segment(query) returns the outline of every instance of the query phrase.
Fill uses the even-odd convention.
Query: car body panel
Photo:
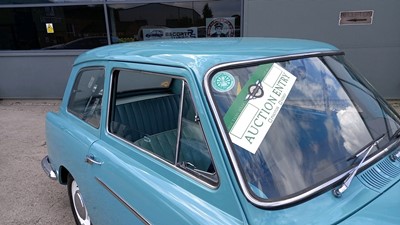
[[[271,210],[256,206],[247,199],[238,180],[214,115],[207,97],[204,78],[207,73],[221,65],[259,59],[270,59],[303,55],[338,52],[337,48],[328,44],[313,41],[282,39],[248,38],[233,38],[224,40],[164,40],[122,44],[99,48],[82,54],[76,60],[58,113],[48,113],[46,119],[46,131],[48,151],[51,167],[55,170],[60,182],[65,183],[60,173],[64,168],[73,175],[79,185],[93,224],[134,224],[138,223],[163,224],[328,224],[363,221],[367,222],[384,220],[389,224],[400,218],[394,214],[399,206],[399,178],[397,175],[380,193],[370,188],[359,177],[373,166],[358,174],[347,192],[340,198],[336,198],[328,188],[296,204]],[[108,121],[110,111],[112,74],[115,69],[127,69],[167,75],[187,81],[219,179],[217,186],[205,183],[188,173],[109,132]],[[67,110],[69,97],[78,73],[84,68],[104,68],[105,74],[100,125],[98,129],[77,118]],[[99,163],[88,163],[87,156]],[[388,160],[388,155],[380,160]]]
[[[109,133],[104,125],[101,128],[101,140],[97,142],[91,147],[89,154],[101,161],[108,162],[100,166],[93,165],[88,172],[91,176],[93,184],[101,182],[110,189],[106,195],[110,195],[111,190],[122,199],[135,205],[124,206],[130,208],[131,212],[125,211],[129,216],[120,218],[123,225],[126,221],[131,221],[126,219],[133,215],[132,210],[145,213],[137,213],[150,223],[159,220],[172,223],[185,224],[185,223],[200,224],[206,221],[211,224],[215,224],[219,221],[229,224],[234,224],[241,223],[242,214],[240,209],[240,205],[229,183],[222,183],[217,189],[208,187],[203,184],[194,181],[186,176],[182,176],[182,172],[177,171],[166,163],[161,163],[158,168],[153,166],[157,164],[157,160],[138,149],[132,149],[132,145]],[[188,70],[182,68],[178,68],[144,64],[121,62],[114,62],[111,67],[107,67],[109,72],[115,69],[130,69],[157,72],[184,78],[190,82],[193,78]],[[154,206],[146,203],[148,201],[160,202],[157,213],[152,213]],[[214,196],[212,202],[206,202],[200,197],[209,195]],[[173,204],[179,197],[183,198],[182,203],[178,208]],[[125,174],[125,180],[115,175],[119,173]],[[109,86],[106,86],[104,94],[108,97]],[[106,114],[104,114],[102,124],[107,124]],[[170,214],[177,214],[183,216],[171,218]],[[97,215],[97,211],[94,216],[99,215],[104,213],[101,209]],[[93,195],[93,199],[98,205],[98,199]],[[162,176],[168,177],[176,183],[173,183]],[[233,206],[228,208],[222,207],[226,204]],[[110,77],[107,77],[105,83],[110,82]],[[196,223],[192,218],[200,218]],[[202,114],[202,110],[199,110],[199,114]],[[213,145],[212,140],[208,144]],[[107,204],[107,199],[103,202]],[[202,127],[207,130],[206,126]],[[106,97],[103,101],[107,101]],[[227,181],[230,179],[223,179]]]
[[[207,71],[213,67],[219,64],[264,58],[268,58],[320,52],[337,51],[338,49],[331,45],[315,41],[271,38],[270,39],[260,38],[230,38],[226,40],[216,39],[195,39],[152,41],[129,43],[105,47],[101,47],[91,51],[84,53],[76,59],[75,64],[79,64],[85,62],[99,60],[105,60],[122,61],[149,64],[154,64],[186,68],[193,71],[200,84],[203,82],[203,78]],[[157,43],[158,47],[154,49],[154,43]]]
[[[107,213],[113,214],[117,213],[120,215],[118,224],[124,224],[134,221],[132,210],[136,211],[145,220],[152,224],[162,221],[166,223],[183,224],[200,224],[205,223],[216,224],[220,222],[227,224],[241,224],[240,220],[230,215],[219,208],[218,204],[224,203],[232,207],[223,207],[225,211],[238,213],[238,204],[228,187],[221,187],[217,190],[208,188],[198,184],[188,181],[186,177],[178,173],[174,169],[167,165],[159,165],[159,167],[151,167],[151,171],[148,164],[154,165],[154,159],[130,151],[130,147],[123,143],[115,143],[108,145],[100,141],[94,144],[90,151],[98,159],[105,163],[100,166],[94,165],[90,167],[88,173],[93,183],[92,187],[100,186],[94,182],[102,184],[100,189],[109,190],[103,194],[110,197],[112,193],[118,195],[118,199],[126,201],[129,206],[105,198],[100,202],[98,198],[98,191],[93,191],[93,201],[97,204],[90,204],[91,199],[87,199],[89,205],[109,204],[114,203],[113,210]],[[103,218],[104,209],[96,207],[96,209],[88,208],[89,212],[95,217],[99,218]],[[215,196],[212,198],[205,198],[212,201],[206,202],[203,196]],[[108,224],[106,221],[100,220],[96,224]],[[151,202],[158,202],[156,210]],[[129,154],[128,156],[121,150],[126,150]],[[96,223],[97,219],[92,221]],[[170,181],[174,179],[174,183]],[[172,217],[169,215],[177,215]],[[230,200],[232,203],[228,204]]]
[[[373,224],[377,223],[381,224],[394,225],[399,223],[399,217],[398,210],[400,195],[399,188],[400,190],[400,184],[397,180],[397,183],[386,192],[381,195],[375,200],[355,214],[345,220],[341,224],[350,224],[354,225],[363,224]]]
[[[399,175],[395,177],[387,188],[393,185],[388,194],[382,194],[367,187],[360,181],[362,176],[374,168],[372,167],[360,173],[350,186],[348,191],[345,192],[341,198],[336,198],[331,191],[327,191],[316,197],[308,199],[302,203],[285,209],[270,211],[258,208],[243,204],[244,208],[249,219],[249,224],[263,224],[267,223],[278,224],[335,224],[342,222],[343,220],[343,224],[360,224],[364,221],[364,224],[375,224],[378,220],[380,224],[397,224],[399,220],[398,210],[394,207],[399,205],[400,201],[397,197],[399,192]],[[376,164],[390,160],[386,157]],[[400,161],[396,161],[396,167],[400,165]],[[373,201],[378,198],[380,201]],[[375,216],[380,213],[382,216]]]

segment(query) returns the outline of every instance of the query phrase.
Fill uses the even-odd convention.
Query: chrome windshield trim
[[[253,196],[248,188],[239,166],[238,161],[235,157],[234,151],[231,147],[229,139],[224,129],[223,123],[219,117],[215,102],[213,100],[210,87],[208,82],[211,75],[216,71],[222,68],[240,66],[240,65],[270,62],[274,61],[287,60],[300,57],[314,57],[344,54],[340,51],[326,51],[324,52],[318,52],[283,56],[266,58],[228,63],[218,65],[210,69],[206,74],[203,81],[206,97],[209,102],[212,112],[217,124],[217,126],[224,142],[226,148],[236,176],[240,186],[246,198],[253,204],[259,207],[270,208],[282,207],[288,205],[293,204],[318,193],[322,190],[338,182],[346,176],[353,169],[351,168],[347,171],[324,183],[312,189],[290,198],[269,202],[263,201]],[[374,155],[364,162],[360,167],[363,168],[389,151],[392,147],[400,142],[399,140],[392,143],[378,153]]]
[[[97,182],[99,183],[107,190],[119,201],[135,215],[142,223],[150,225],[151,223],[141,215],[138,212],[135,208],[134,208],[126,201],[120,196],[116,193],[102,181],[97,177],[96,178]]]

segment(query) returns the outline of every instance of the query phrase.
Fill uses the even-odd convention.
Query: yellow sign
[[[46,27],[47,33],[54,33],[54,31],[53,24],[51,23],[46,23]]]

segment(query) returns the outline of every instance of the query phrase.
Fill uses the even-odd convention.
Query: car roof
[[[183,67],[199,73],[196,74],[203,74],[211,68],[217,65],[225,63],[256,59],[276,57],[321,52],[326,52],[337,51],[337,48],[329,44],[315,41],[294,39],[276,38],[261,38],[243,37],[241,38],[210,38],[188,39],[166,39],[150,41],[144,41],[110,45],[94,49],[84,53],[75,60],[75,65],[86,62],[95,61],[119,61],[141,63],[163,65],[178,67]]]

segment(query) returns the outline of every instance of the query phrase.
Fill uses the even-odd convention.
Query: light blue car
[[[223,39],[191,39],[152,41],[121,44],[98,48],[83,54],[75,61],[59,112],[46,114],[46,128],[48,155],[42,160],[42,166],[49,177],[67,186],[72,210],[77,224],[259,224],[400,224],[400,117],[376,92],[365,79],[355,73],[344,60],[342,52],[329,44],[303,40],[256,38],[227,38]]]

